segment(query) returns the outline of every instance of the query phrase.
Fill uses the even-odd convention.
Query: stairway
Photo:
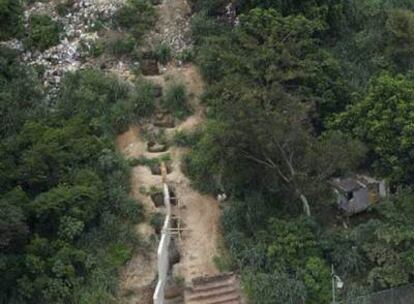
[[[184,300],[182,296],[180,295],[181,296],[177,296],[173,298],[167,299],[167,297],[164,301],[164,304],[184,304]]]
[[[192,286],[185,289],[185,304],[241,304],[237,280],[234,274],[230,273],[223,273],[215,276],[196,278],[192,280]]]

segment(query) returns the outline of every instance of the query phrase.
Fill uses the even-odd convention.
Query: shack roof
[[[344,192],[351,192],[358,189],[362,187],[360,182],[358,182],[358,180],[354,178],[345,178],[341,179],[337,178],[333,180],[332,179],[331,183],[336,189],[341,191]]]

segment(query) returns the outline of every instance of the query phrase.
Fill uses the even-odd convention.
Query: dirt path
[[[181,170],[182,157],[188,152],[185,148],[170,147],[169,152],[172,164],[172,171],[167,177],[167,181],[176,194],[179,204],[173,208],[173,214],[180,218],[182,224],[185,229],[177,243],[181,256],[180,262],[174,266],[173,275],[183,277],[186,282],[190,282],[192,278],[209,275],[214,275],[219,273],[213,261],[214,256],[218,255],[218,242],[221,235],[219,229],[220,208],[216,199],[210,196],[200,194],[191,187],[191,183]],[[169,82],[182,83],[186,86],[190,104],[194,110],[194,114],[170,129],[163,129],[166,137],[170,139],[179,130],[185,130],[190,131],[202,125],[204,118],[204,109],[200,103],[200,97],[203,92],[204,85],[201,77],[195,66],[191,64],[181,66],[176,61],[160,69],[161,75],[144,77],[165,88]],[[147,36],[150,45],[161,42],[168,44],[175,54],[189,47],[189,26],[190,10],[185,0],[164,0],[163,4],[157,6],[159,17],[155,30]],[[153,285],[156,278],[156,265],[155,254],[155,248],[145,261],[139,253],[125,268],[122,279],[121,289],[126,290],[126,294],[130,293],[127,298],[127,303],[147,303],[138,293],[146,286]],[[140,126],[133,126],[126,132],[118,137],[117,144],[119,150],[128,158],[137,158],[143,156],[150,158],[159,156],[159,154],[147,152],[147,143],[143,134],[144,130],[149,128],[154,131],[155,127],[149,124]],[[138,166],[132,170],[132,196],[142,202],[147,214],[156,213],[157,209],[148,195],[143,189],[161,186],[161,177],[152,174],[148,167]],[[136,229],[149,241],[155,234],[152,227],[147,224],[142,224]]]
[[[192,188],[189,180],[180,170],[182,156],[185,152],[181,149],[176,149],[172,152],[174,161],[173,168],[173,173],[167,177],[173,187],[180,202],[180,210],[175,210],[176,214],[180,217],[185,228],[189,230],[182,231],[182,241],[178,244],[181,251],[181,259],[180,263],[176,265],[176,273],[183,277],[188,283],[195,277],[215,275],[219,273],[213,261],[214,256],[218,255],[218,243],[220,236],[219,226],[220,210],[217,201],[212,197],[200,194]]]
[[[153,287],[157,274],[157,257],[156,259],[157,238],[153,227],[147,221],[136,226],[139,237],[148,243],[148,247],[145,253],[139,252],[128,262],[121,273],[120,286],[121,303],[135,304],[140,303],[149,303],[152,298]],[[131,196],[143,204],[147,219],[156,211],[150,197],[144,193],[151,187],[155,187],[160,185],[161,181],[160,177],[152,174],[149,168],[142,166],[134,167],[131,173]],[[117,140],[117,146],[119,151],[127,158],[133,158],[146,155],[146,144],[141,140],[138,127],[131,127],[127,132],[119,136]]]

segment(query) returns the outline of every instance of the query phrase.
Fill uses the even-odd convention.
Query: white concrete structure
[[[158,280],[156,288],[153,297],[153,304],[164,304],[164,291],[167,279],[167,275],[169,267],[169,246],[171,239],[171,209],[170,196],[168,187],[165,182],[163,185],[164,198],[164,202],[166,209],[166,215],[163,226],[162,230],[161,239],[159,244],[157,253],[158,265]]]

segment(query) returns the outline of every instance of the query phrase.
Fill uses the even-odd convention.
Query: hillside
[[[410,303],[414,292],[414,223],[413,167],[414,147],[414,4],[408,0],[308,0],[304,1],[226,0],[0,0],[0,273],[0,303],[236,304],[322,303]]]

